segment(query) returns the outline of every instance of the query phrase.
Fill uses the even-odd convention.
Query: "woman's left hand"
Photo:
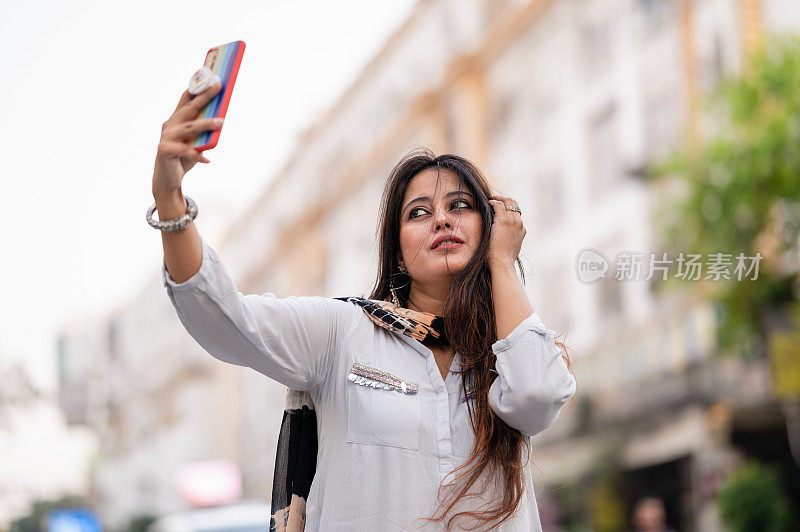
[[[506,206],[519,208],[518,204],[510,197],[500,196],[494,196],[493,199],[488,200],[494,210],[494,221],[491,229],[489,249],[487,259],[490,270],[498,266],[502,267],[513,266],[520,252],[522,243],[526,233],[522,220],[521,213],[511,210],[507,210]]]

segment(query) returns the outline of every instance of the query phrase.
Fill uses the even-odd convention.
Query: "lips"
[[[452,235],[444,235],[435,239],[431,246],[431,250],[435,250],[443,242],[447,241],[451,241],[444,245],[446,249],[447,248],[456,247],[464,243],[461,239]]]

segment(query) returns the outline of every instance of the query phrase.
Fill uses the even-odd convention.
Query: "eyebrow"
[[[465,190],[454,190],[444,195],[444,199],[453,196],[468,196],[474,200],[473,195],[469,192]],[[429,201],[432,199],[427,196],[422,196],[424,197],[419,197],[412,200],[407,203],[401,212],[405,212],[412,204],[425,201]]]

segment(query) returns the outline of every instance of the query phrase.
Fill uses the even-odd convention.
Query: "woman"
[[[308,530],[407,530],[452,527],[510,530],[541,530],[530,470],[530,437],[549,427],[577,387],[564,349],[535,313],[515,268],[525,231],[517,204],[510,197],[494,197],[477,168],[455,154],[435,157],[427,151],[404,158],[392,172],[384,192],[379,233],[380,262],[377,283],[369,299],[241,295],[216,254],[190,222],[181,230],[163,232],[164,283],[183,325],[203,348],[220,360],[252,368],[294,390],[308,392],[319,415],[317,464],[305,510]],[[192,118],[219,91],[218,83],[194,98],[185,92],[171,118],[163,125],[153,179],[154,202],[161,220],[177,218],[188,212],[180,181],[196,162],[209,162],[182,139],[220,126],[220,121]],[[413,324],[404,331],[387,322]]]

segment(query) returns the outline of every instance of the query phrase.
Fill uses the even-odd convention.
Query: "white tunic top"
[[[200,270],[184,283],[174,283],[162,263],[163,282],[181,321],[194,340],[219,360],[251,368],[291,388],[310,392],[317,414],[319,448],[316,471],[307,502],[307,530],[345,531],[358,530],[442,530],[442,523],[429,523],[415,518],[431,516],[436,509],[439,482],[470,455],[474,438],[459,374],[449,373],[444,381],[431,351],[416,339],[377,327],[357,304],[325,297],[277,297],[272,293],[245,295],[239,292],[215,251],[201,237],[203,257]],[[489,391],[489,404],[500,418],[529,437],[541,432],[555,421],[563,404],[575,394],[576,384],[554,342],[554,335],[534,313],[491,348],[497,357],[497,377]],[[418,393],[410,394],[359,385],[346,378],[354,362],[387,372],[406,381],[419,384]],[[516,514],[497,530],[541,530],[529,463],[524,467],[526,491]],[[464,499],[458,509],[477,509],[483,501],[479,497]],[[456,352],[450,371],[457,370],[460,357]]]

